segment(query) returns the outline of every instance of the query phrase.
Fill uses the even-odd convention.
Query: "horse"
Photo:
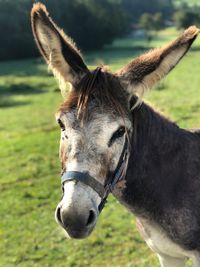
[[[162,47],[154,49],[134,59],[124,67],[115,73],[110,72],[104,65],[93,70],[89,70],[75,44],[51,19],[45,6],[38,2],[33,7],[31,13],[32,29],[37,46],[60,85],[62,94],[67,83],[71,86],[67,96],[56,114],[56,119],[61,128],[60,157],[62,167],[61,180],[63,195],[61,200],[56,209],[55,216],[58,223],[66,232],[69,238],[85,239],[94,229],[98,218],[106,202],[107,196],[111,193],[131,212],[136,216],[139,231],[149,247],[156,253],[162,267],[184,267],[187,258],[191,258],[195,267],[200,267],[200,131],[192,131],[181,128],[173,122],[166,118],[142,100],[143,94],[155,85],[172,70],[187,52],[200,31],[196,26],[192,26],[185,30],[177,39]]]

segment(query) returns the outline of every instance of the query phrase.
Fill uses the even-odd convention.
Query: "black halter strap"
[[[115,186],[119,181],[123,179],[126,173],[126,169],[128,164],[128,156],[129,152],[128,143],[128,138],[126,135],[125,138],[123,149],[121,154],[116,168],[114,172],[111,180],[107,182],[104,186],[94,178],[87,172],[68,171],[62,174],[61,181],[62,187],[64,186],[64,182],[69,181],[74,181],[81,182],[86,185],[90,187],[98,193],[101,198],[101,201],[98,208],[100,214],[106,202],[107,198],[109,194],[113,190]]]
[[[95,190],[99,195],[102,199],[104,196],[104,192],[105,190],[103,185],[92,177],[90,176],[88,172],[87,172],[69,171],[67,172],[66,172],[62,175],[61,180],[62,185],[63,185],[65,181],[71,181],[76,180],[74,181],[79,181],[87,185],[88,186],[92,187],[94,189],[95,187]]]

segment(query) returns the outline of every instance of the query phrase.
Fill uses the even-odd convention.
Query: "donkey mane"
[[[95,103],[95,107],[101,112],[108,112],[112,115],[117,115],[124,118],[128,113],[128,109],[127,100],[128,96],[121,85],[119,79],[115,76],[109,72],[103,67],[99,67],[94,70],[89,72],[84,76],[76,87],[69,94],[67,98],[61,106],[60,105],[59,111],[66,113],[72,109],[76,109],[77,113],[77,118],[81,120],[89,120],[90,107],[92,103]]]

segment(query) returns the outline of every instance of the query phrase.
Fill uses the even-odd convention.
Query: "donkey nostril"
[[[92,210],[90,210],[88,219],[86,225],[87,226],[91,225],[95,220],[96,216],[94,211]]]
[[[69,227],[73,228],[88,227],[94,224],[94,223],[96,219],[96,215],[95,211],[91,210],[90,209],[89,214],[87,218],[84,216],[80,216],[80,217],[75,213],[74,215],[63,210],[62,207],[57,207],[55,214],[56,220],[61,226],[65,229]]]
[[[62,223],[61,214],[61,209],[59,208],[57,208],[56,212],[56,216],[59,222]]]

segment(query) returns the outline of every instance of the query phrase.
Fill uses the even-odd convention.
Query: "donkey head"
[[[69,82],[72,87],[56,115],[56,119],[61,128],[60,155],[63,177],[63,197],[56,210],[56,220],[66,231],[71,238],[84,238],[90,234],[96,223],[102,201],[107,192],[104,186],[113,182],[113,176],[122,164],[119,167],[120,157],[124,152],[126,141],[134,132],[132,121],[130,99],[135,95],[140,95],[149,88],[151,88],[175,66],[188,50],[198,33],[198,29],[194,26],[189,28],[175,41],[162,48],[151,51],[135,59],[116,74],[112,74],[102,67],[92,71],[88,69],[74,43],[55,24],[49,16],[45,6],[39,3],[34,5],[31,15],[33,32],[38,48],[55,76],[59,81],[62,90],[62,86]]]

